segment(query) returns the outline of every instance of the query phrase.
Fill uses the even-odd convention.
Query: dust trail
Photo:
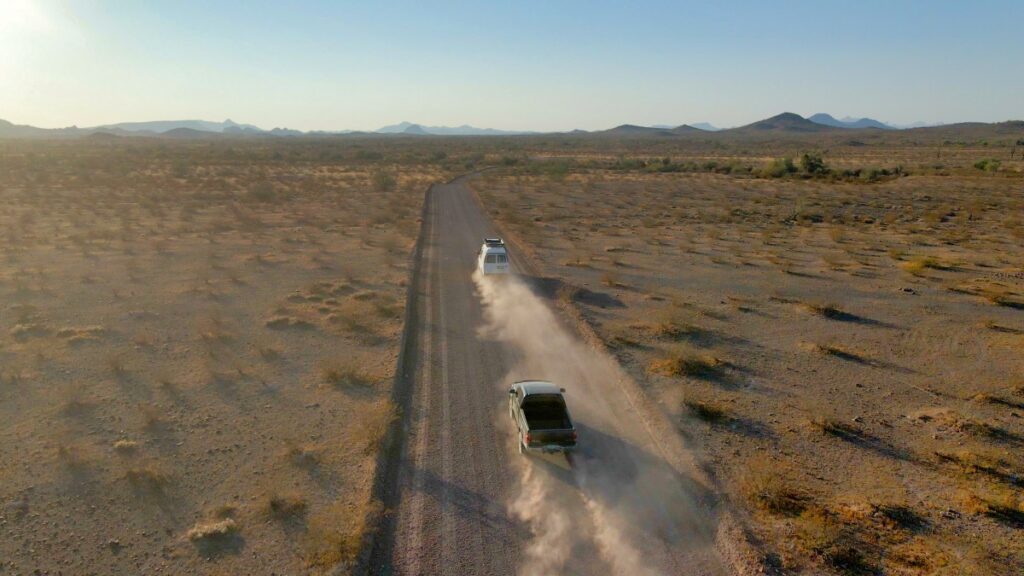
[[[566,563],[570,557],[572,546],[572,525],[569,515],[551,505],[555,496],[552,492],[553,484],[541,478],[538,470],[531,466],[525,466],[520,478],[520,490],[509,506],[511,514],[528,525],[534,537],[525,548],[525,556],[518,572],[523,576],[543,576],[563,573]]]
[[[683,535],[675,527],[676,519],[667,516],[678,509],[672,505],[677,479],[658,472],[667,465],[620,434],[615,425],[623,407],[611,407],[598,391],[615,386],[616,365],[565,330],[551,309],[529,287],[516,277],[494,279],[474,275],[484,306],[485,322],[482,336],[505,342],[518,349],[520,361],[512,370],[511,379],[545,379],[567,388],[567,401],[581,434],[581,449],[567,482],[552,475],[534,458],[525,459],[521,492],[510,505],[511,513],[529,524],[535,537],[528,547],[532,561],[520,570],[522,575],[556,574],[582,538],[588,539],[615,574],[648,576],[663,573],[665,565],[674,565],[673,552],[664,550],[679,543]],[[592,530],[564,530],[567,519],[573,520],[573,510],[581,510]]]

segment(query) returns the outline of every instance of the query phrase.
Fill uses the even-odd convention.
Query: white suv
[[[478,254],[478,260],[477,265],[480,272],[485,275],[504,274],[508,274],[510,270],[508,255],[504,241],[500,238],[485,238]]]

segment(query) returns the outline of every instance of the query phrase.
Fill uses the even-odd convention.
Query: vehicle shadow
[[[626,306],[621,299],[607,293],[591,290],[587,288],[569,284],[558,278],[532,276],[521,273],[520,278],[530,287],[534,294],[543,299],[551,301],[564,297],[576,302],[599,308],[623,308]]]
[[[512,534],[519,539],[525,539],[531,535],[527,526],[509,515],[505,503],[497,501],[465,487],[446,480],[428,468],[423,468],[422,473],[424,492],[437,501],[447,500],[462,517],[485,529],[504,535]]]

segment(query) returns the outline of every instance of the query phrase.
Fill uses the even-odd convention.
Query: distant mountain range
[[[375,133],[386,134],[436,135],[515,135],[532,134],[535,132],[514,131],[510,131],[487,128],[479,128],[468,125],[464,125],[456,127],[440,126],[425,126],[405,121],[400,123],[379,128]]]
[[[159,134],[178,129],[187,129],[204,132],[225,133],[254,133],[263,132],[259,127],[247,124],[239,124],[229,119],[222,122],[215,122],[200,120],[161,121],[139,122],[130,122],[98,126],[92,129],[100,131],[147,132]]]
[[[394,136],[513,136],[545,133],[480,128],[464,125],[455,127],[443,126],[429,126],[408,122],[385,126],[373,132],[341,131],[303,131],[284,128],[263,129],[254,125],[237,123],[229,119],[220,122],[196,120],[129,122],[82,128],[75,126],[65,128],[47,129],[0,120],[0,139],[44,139],[77,138],[89,136],[120,137],[151,137],[184,139],[238,137],[328,136],[349,135],[389,137]],[[661,137],[682,137],[693,135],[731,134],[767,137],[841,131],[854,131],[875,132],[901,130],[935,130],[943,127],[952,133],[959,129],[969,130],[974,133],[989,127],[997,134],[1013,134],[1021,126],[1019,121],[990,124],[980,123],[891,125],[869,118],[844,118],[840,120],[827,113],[818,113],[806,118],[794,113],[787,112],[740,127],[721,129],[705,122],[675,126],[669,125],[646,126],[623,124],[610,129],[595,131],[575,130],[559,134],[576,136]]]

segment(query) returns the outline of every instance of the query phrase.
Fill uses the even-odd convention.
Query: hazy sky
[[[696,2],[615,2],[574,0],[445,2],[333,1],[307,2],[207,1],[0,0],[0,119],[46,127],[85,126],[124,121],[200,118],[304,129],[371,129],[405,120],[431,125],[469,125],[530,130],[600,129],[620,124],[676,124],[706,120],[722,127],[743,124],[784,111],[872,117],[891,122],[1024,119],[1024,1],[878,1]]]

